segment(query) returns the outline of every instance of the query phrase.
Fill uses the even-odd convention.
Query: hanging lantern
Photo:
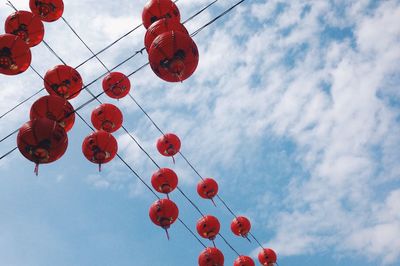
[[[247,256],[239,256],[234,262],[234,266],[255,266],[255,263],[252,258],[251,258]]]
[[[39,16],[42,21],[48,22],[52,22],[57,20],[62,16],[64,9],[64,5],[62,0],[30,0],[29,3],[30,8],[32,12],[33,13]]]
[[[219,233],[220,229],[220,225],[219,220],[215,217],[211,215],[207,215],[199,219],[196,226],[197,231],[201,237],[208,239],[213,241]]]
[[[44,118],[41,118],[25,123],[19,130],[17,138],[17,144],[18,148],[24,157],[36,164],[35,170],[36,176],[38,173],[38,168],[39,164],[45,164],[53,162],[59,159],[66,151],[68,144],[68,138],[64,129],[54,121]]]
[[[162,227],[166,232],[168,240],[169,238],[168,230],[173,223],[177,220],[179,214],[179,210],[176,204],[172,201],[168,199],[160,199],[162,200],[158,200],[151,205],[149,212],[149,216],[152,222],[156,225]]]
[[[19,36],[29,47],[33,47],[39,44],[43,40],[44,34],[44,27],[43,23],[39,18],[39,17],[30,12],[26,11],[17,11],[9,16],[6,20],[5,25],[5,33],[11,34]]]
[[[198,261],[199,266],[223,266],[224,264],[224,256],[222,252],[218,249],[214,247],[209,247],[204,250],[203,250],[199,256]]]
[[[197,67],[199,59],[199,53],[196,45],[190,36],[184,33],[176,31],[168,31],[158,36],[151,45],[149,51],[149,62],[152,69],[155,74],[162,79],[169,82],[181,82],[187,79],[193,74]]]
[[[154,189],[160,193],[163,193],[168,195],[170,193],[177,187],[178,183],[178,177],[174,171],[168,168],[162,168],[153,174],[151,179],[151,183]]]
[[[243,238],[247,238],[248,234],[249,233],[251,228],[251,224],[249,220],[245,217],[241,216],[237,216],[239,217],[234,218],[231,224],[231,230],[235,235],[245,237]]]
[[[68,101],[61,97],[54,95],[48,95],[42,97],[35,102],[32,106],[30,112],[30,119],[32,120],[40,118],[47,118],[56,122],[65,129],[66,132],[70,131],[74,124],[75,120],[75,116],[74,109]]]
[[[130,81],[128,77],[122,73],[118,72],[110,72],[103,80],[102,85],[103,89],[108,96],[115,99],[120,99],[124,97],[129,93],[131,86],[131,85]]]
[[[47,71],[44,78],[44,85],[47,91],[51,95],[57,95],[62,97],[68,100],[74,98],[78,96],[83,86],[83,82],[81,77],[79,73],[73,68],[69,66],[59,65]]]
[[[118,145],[116,140],[110,133],[100,130],[102,131],[97,131],[91,134],[84,139],[82,146],[82,151],[85,157],[91,162],[99,165],[99,171],[101,171],[101,165],[110,162],[115,156],[118,150]]]
[[[181,32],[185,34],[190,35],[189,34],[186,28],[178,21],[164,18],[159,20],[151,25],[146,32],[145,37],[145,47],[148,52],[149,50],[151,45],[156,38],[160,35],[166,32],[172,31]]]
[[[157,141],[157,149],[161,155],[169,157],[171,157],[175,155],[179,152],[181,147],[181,142],[177,135],[171,133],[167,133],[159,138]]]
[[[27,70],[31,63],[31,52],[27,44],[18,36],[11,34],[2,34],[0,37],[0,73],[7,75],[16,75],[22,73]]]
[[[198,183],[197,187],[197,191],[200,197],[204,198],[205,199],[210,199],[214,204],[215,205],[213,198],[217,195],[218,191],[218,185],[216,181],[214,179],[210,178],[205,178]]]
[[[103,130],[109,133],[112,133],[116,131],[120,128],[121,128],[123,121],[123,117],[122,113],[115,105],[106,103],[102,104],[92,111],[91,120],[94,127],[98,130]]]
[[[274,250],[273,250],[269,248],[263,248],[258,255],[259,262],[264,266],[274,266],[277,261],[277,256]]]
[[[170,0],[150,0],[145,6],[142,12],[142,20],[143,24],[146,29],[153,23],[160,19],[165,18],[173,20],[180,21],[180,14],[179,10],[175,4],[175,3]]]

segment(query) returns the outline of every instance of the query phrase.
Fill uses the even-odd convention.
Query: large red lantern
[[[263,248],[258,255],[259,262],[264,266],[273,266],[277,261],[277,256],[274,250],[273,250],[269,248]]]
[[[161,193],[167,194],[167,197],[169,193],[170,193],[177,187],[178,183],[178,177],[174,171],[168,168],[161,168],[156,172],[152,175],[151,182],[152,185],[155,190]]]
[[[107,132],[112,133],[118,130],[122,125],[123,121],[123,117],[122,113],[115,105],[106,103],[102,104],[92,111],[91,120],[94,127],[98,130],[103,130]]]
[[[217,195],[218,191],[218,185],[216,181],[214,179],[210,178],[205,178],[200,181],[197,186],[197,191],[200,197],[204,198],[205,199],[211,199],[215,206],[215,204],[213,198]]]
[[[209,247],[204,250],[203,250],[199,256],[198,261],[199,266],[223,266],[224,264],[224,256],[222,252],[218,249],[214,247]]]
[[[103,80],[102,85],[103,89],[108,96],[115,99],[119,99],[124,97],[129,93],[131,86],[131,85],[130,81],[128,77],[122,73],[118,72],[110,72]]]
[[[64,5],[62,0],[30,0],[29,4],[32,12],[40,17],[41,20],[47,22],[52,22],[57,20],[62,16],[64,9]]]
[[[59,65],[47,71],[44,78],[44,84],[46,89],[50,95],[57,95],[62,97],[66,99],[72,99],[78,96],[83,86],[83,82],[81,77],[79,73],[73,67],[63,65]]]
[[[31,52],[27,44],[18,36],[11,34],[2,34],[0,37],[0,73],[7,75],[16,75],[21,73],[27,70],[30,65],[31,61]]]
[[[220,229],[220,225],[219,220],[215,217],[211,215],[206,215],[208,216],[204,216],[198,220],[196,227],[198,234],[202,237],[213,241],[219,233]]]
[[[247,256],[239,256],[234,262],[234,266],[255,266],[255,263],[253,259]]]
[[[145,6],[142,12],[142,20],[143,24],[146,29],[153,23],[163,18],[180,21],[180,14],[179,10],[173,1],[169,0],[150,0]]]
[[[248,234],[249,233],[251,228],[251,224],[249,220],[245,217],[243,216],[239,216],[235,218],[234,218],[231,224],[231,230],[235,235],[240,236],[247,238]]]
[[[169,31],[160,35],[155,39],[150,47],[149,54],[149,59],[150,65],[155,74],[162,79],[169,82],[181,82],[187,79],[193,74],[197,67],[199,59],[199,55],[197,47],[195,43],[190,36],[184,33],[176,31]]]
[[[85,157],[90,161],[95,164],[99,164],[99,171],[101,171],[101,165],[110,162],[115,156],[118,150],[118,145],[116,140],[110,133],[100,130],[102,131],[97,131],[91,134],[84,139],[82,146],[82,151]]]
[[[39,17],[30,12],[26,11],[17,11],[9,16],[6,20],[5,25],[5,32],[11,34],[17,35],[30,47],[36,46],[43,40],[44,34],[44,27],[43,23],[39,18]]]
[[[55,95],[48,95],[42,97],[35,102],[32,106],[30,112],[30,119],[32,120],[40,118],[47,118],[56,122],[65,129],[66,133],[73,127],[75,120],[75,115],[73,106],[69,102],[63,98]]]
[[[167,133],[159,138],[157,141],[157,149],[161,155],[169,157],[171,157],[177,154],[180,150],[181,146],[181,142],[179,138],[175,134],[171,133]]]
[[[179,215],[179,210],[176,204],[172,201],[168,199],[162,199],[158,200],[152,204],[149,210],[149,216],[152,222],[156,225],[161,227],[166,230],[167,238],[169,239],[168,229],[169,229],[172,224],[176,221]]]
[[[45,164],[53,162],[59,159],[66,151],[68,144],[68,138],[64,129],[54,121],[44,118],[40,118],[26,123],[20,128],[17,138],[17,144],[18,148],[24,157],[36,164],[35,170],[36,176],[38,173],[38,164]]]
[[[146,50],[149,51],[151,45],[156,38],[160,35],[166,32],[170,31],[174,31],[181,32],[188,35],[189,34],[186,28],[178,21],[164,18],[164,19],[159,20],[151,25],[148,29],[145,35],[145,42],[144,40]]]

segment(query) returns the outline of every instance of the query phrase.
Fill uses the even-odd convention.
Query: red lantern
[[[109,133],[112,133],[118,130],[122,125],[123,121],[123,117],[122,113],[115,105],[106,103],[102,104],[92,111],[91,120],[94,127],[98,130],[103,130]]]
[[[201,197],[205,199],[209,199],[213,201],[214,205],[215,205],[213,198],[217,195],[218,191],[218,185],[216,181],[214,179],[210,178],[205,178],[198,183],[197,187],[197,191],[200,196]]]
[[[124,97],[129,93],[131,86],[129,78],[122,73],[118,72],[113,72],[104,77],[102,85],[103,89],[108,96],[115,99],[119,99]]]
[[[30,12],[26,11],[17,11],[9,16],[6,20],[5,25],[5,32],[11,34],[17,35],[30,47],[36,46],[43,40],[44,34],[44,27],[43,23],[39,18],[39,17]]]
[[[196,45],[190,36],[184,33],[176,31],[169,31],[160,35],[155,39],[150,47],[149,54],[149,61],[152,69],[155,74],[162,79],[169,82],[181,82],[187,79],[193,74],[197,67],[199,59],[199,53]]]
[[[170,193],[177,187],[178,183],[178,178],[175,172],[172,170],[168,168],[162,168],[155,172],[152,176],[151,181],[153,188],[157,191],[161,193],[167,194]]]
[[[224,264],[224,256],[222,252],[218,249],[214,247],[209,247],[204,250],[203,250],[199,256],[198,261],[199,266],[223,266]]]
[[[206,238],[213,241],[215,239],[218,234],[220,230],[220,225],[219,221],[216,217],[209,215],[207,215],[198,220],[197,225],[196,224],[197,231],[201,237]]]
[[[168,232],[167,230],[177,219],[179,214],[179,210],[176,204],[172,201],[168,199],[160,199],[162,200],[158,200],[151,205],[149,212],[149,216],[152,222],[156,225],[161,227],[166,230],[168,240],[169,238]]]
[[[180,20],[180,14],[179,10],[175,4],[175,3],[170,0],[150,0],[145,6],[142,13],[142,20],[143,24],[146,29],[153,23],[160,19],[165,18],[175,20],[179,22]]]
[[[0,73],[7,75],[16,75],[21,73],[27,70],[30,65],[31,61],[31,52],[28,46],[20,37],[10,34],[4,34],[0,36]]]
[[[68,101],[61,97],[53,95],[48,95],[42,97],[35,102],[32,106],[30,112],[30,119],[32,120],[40,118],[47,118],[56,122],[65,129],[66,133],[73,127],[75,120],[75,116],[74,109]]]
[[[24,157],[33,162],[36,163],[35,172],[37,176],[38,173],[38,165],[41,164],[51,163],[59,159],[66,151],[68,144],[68,138],[64,129],[54,121],[45,118],[41,118],[25,123],[20,129],[17,138],[17,144],[18,148]]]
[[[42,21],[48,22],[52,22],[57,20],[62,16],[64,9],[64,5],[62,0],[30,0],[29,4],[32,12],[33,13],[39,16]]]
[[[269,248],[263,248],[258,255],[259,262],[264,266],[272,266],[276,263],[277,259],[277,255],[276,255],[275,251]]]
[[[145,47],[148,52],[149,50],[151,45],[156,37],[157,37],[162,34],[169,31],[174,31],[181,32],[188,35],[189,34],[186,28],[180,23],[176,20],[172,20],[164,18],[164,19],[159,20],[151,25],[148,29],[145,35]]]
[[[44,84],[46,89],[50,95],[57,95],[62,97],[66,99],[72,99],[78,96],[83,86],[83,82],[81,77],[79,73],[73,68],[69,66],[59,65],[47,71],[44,78]]]
[[[231,224],[231,230],[235,235],[240,236],[247,238],[248,233],[249,233],[251,228],[251,224],[249,220],[245,217],[241,216],[237,216],[239,217],[234,218]]]
[[[172,157],[180,151],[181,144],[180,139],[176,135],[171,133],[167,133],[159,138],[157,141],[157,148],[160,154],[168,157]]]
[[[255,266],[255,263],[252,258],[251,258],[247,256],[239,256],[234,262],[234,266]]]
[[[99,164],[99,171],[101,171],[101,165],[107,163],[112,160],[115,156],[118,150],[118,145],[116,140],[110,133],[103,131],[96,131],[85,138],[82,146],[82,150],[85,157],[90,161],[94,163]]]

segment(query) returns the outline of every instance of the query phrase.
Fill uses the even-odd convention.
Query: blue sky
[[[238,214],[248,215],[253,225],[252,232],[267,246],[277,250],[279,265],[400,265],[400,200],[399,133],[400,27],[400,1],[284,1],[272,0],[267,1],[247,1],[229,15],[204,30],[195,37],[200,53],[199,67],[193,76],[182,84],[172,84],[161,81],[147,68],[131,77],[132,93],[164,131],[177,133],[182,139],[182,150],[203,176],[214,176],[220,184],[220,194]],[[116,159],[98,172],[97,166],[88,162],[81,153],[81,142],[91,132],[79,119],[69,134],[69,147],[65,156],[54,164],[41,166],[38,178],[33,173],[33,165],[16,152],[0,162],[1,179],[0,194],[0,264],[13,266],[82,265],[104,266],[115,265],[197,265],[197,257],[203,248],[179,223],[170,229],[171,240],[167,242],[164,231],[153,225],[148,217],[148,208],[155,199],[121,162]],[[64,16],[94,51],[98,51],[140,23],[142,9],[146,1],[87,1],[67,0]],[[118,105],[124,113],[125,126],[161,166],[174,168],[180,179],[180,186],[205,212],[220,217],[223,234],[239,253],[256,256],[259,247],[232,235],[229,228],[231,216],[219,203],[217,208],[197,196],[195,188],[198,178],[179,156],[175,164],[159,155],[155,147],[158,132],[129,98],[116,102],[103,96],[100,100]],[[90,57],[90,53],[61,21],[46,24],[45,39],[68,64],[75,66]],[[0,114],[44,86],[33,71],[29,70],[16,77],[0,76]],[[118,140],[120,153],[147,182],[156,168],[145,155],[121,130],[115,134]],[[144,29],[140,28],[99,57],[108,67],[112,67],[143,47]],[[32,100],[0,120],[0,137],[4,136],[27,121]],[[32,49],[32,64],[42,74],[60,62],[42,44]],[[233,1],[219,0],[213,7],[187,24],[188,30],[192,32],[231,5]],[[199,215],[179,193],[170,195],[179,206],[181,218],[194,230]],[[86,84],[106,72],[95,59],[78,69]],[[180,0],[177,4],[185,19],[210,2],[206,0],[188,1]],[[116,70],[126,73],[132,72],[147,60],[145,53],[136,57]],[[218,238],[216,244],[225,254],[225,265],[232,265],[236,255]],[[0,144],[1,155],[15,146],[15,136]],[[76,107],[90,98],[89,93],[84,92],[71,103]],[[89,122],[91,111],[98,105],[93,102],[80,112]],[[5,4],[0,7],[0,15],[3,20],[13,11]],[[13,2],[20,9],[28,10],[28,1]],[[101,80],[89,88],[96,93],[101,92]]]

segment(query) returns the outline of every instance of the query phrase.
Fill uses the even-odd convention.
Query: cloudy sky
[[[220,183],[220,194],[237,214],[247,215],[253,223],[252,231],[263,244],[278,251],[279,265],[400,265],[400,259],[400,114],[400,1],[345,0],[314,0],[278,1],[247,0],[231,13],[202,31],[195,38],[200,54],[200,63],[194,75],[184,83],[172,84],[158,79],[148,67],[131,76],[132,95],[164,131],[177,133],[182,141],[182,151],[202,175],[214,177]],[[13,266],[82,265],[104,266],[115,265],[196,265],[198,255],[203,248],[179,222],[170,229],[171,240],[167,242],[164,231],[151,224],[147,210],[155,198],[118,159],[104,166],[102,173],[81,154],[81,142],[92,131],[78,119],[69,136],[69,147],[65,156],[54,164],[41,166],[38,178],[33,173],[34,165],[16,152],[0,161],[0,264]],[[146,1],[66,0],[64,17],[95,52],[141,23],[141,11]],[[99,100],[119,105],[124,114],[125,126],[159,165],[175,169],[179,176],[180,186],[203,212],[218,216],[222,225],[222,233],[239,253],[257,256],[257,244],[232,236],[229,227],[231,216],[218,200],[217,208],[197,196],[195,189],[198,178],[181,157],[176,157],[176,164],[158,154],[154,144],[160,134],[129,97],[118,102],[103,96]],[[91,55],[61,20],[46,24],[45,40],[70,66],[77,66]],[[0,114],[43,87],[43,82],[31,69],[16,77],[0,76]],[[121,156],[148,182],[156,167],[129,137],[121,130],[116,133]],[[142,48],[145,31],[142,27],[99,56],[110,69]],[[29,119],[29,107],[42,93],[0,120],[1,139]],[[41,44],[32,49],[32,65],[42,74],[61,62]],[[220,0],[209,9],[186,24],[191,33],[237,1]],[[178,192],[170,196],[179,205],[181,218],[193,231],[199,215]],[[97,61],[93,59],[78,69],[86,84],[107,72]],[[193,15],[212,0],[181,1],[177,2],[183,19]],[[146,53],[138,55],[116,70],[129,74],[146,62]],[[218,237],[215,244],[224,252],[226,265],[231,265],[237,255]],[[16,146],[15,135],[0,144],[0,156]],[[98,103],[92,103],[79,112],[87,121]],[[92,97],[84,91],[71,103],[76,107]],[[0,8],[0,17],[4,20],[13,10],[2,1]],[[14,0],[16,8],[28,10],[28,0]],[[101,93],[101,80],[88,87],[94,93]]]

